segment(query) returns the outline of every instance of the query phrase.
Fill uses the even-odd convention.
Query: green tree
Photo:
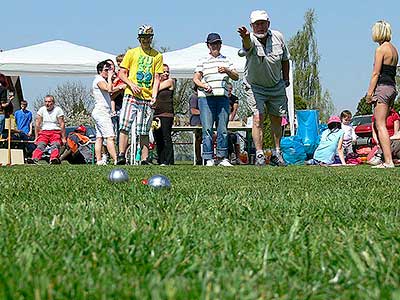
[[[366,102],[365,95],[363,98],[361,98],[357,106],[357,110],[355,114],[356,115],[365,115],[372,114],[372,105],[367,103]]]
[[[300,95],[295,95],[294,98],[294,104],[295,110],[302,110],[307,109],[307,102],[305,101],[304,100]]]
[[[307,103],[307,109],[318,109],[321,116],[329,115],[333,112],[334,108],[330,95],[328,91],[323,92],[323,90],[319,76],[319,66],[320,56],[318,52],[318,48],[315,33],[315,24],[317,20],[314,9],[310,9],[306,13],[304,18],[305,22],[302,29],[297,32],[295,36],[290,39],[288,45],[289,50],[293,64],[293,71],[294,83],[293,81],[294,94],[300,97]]]
[[[65,119],[66,125],[93,124],[92,118],[90,114],[94,106],[94,102],[92,94],[90,89],[83,85],[82,81],[75,81],[71,82],[69,81],[59,85],[53,90],[49,90],[48,94],[53,95],[55,98],[56,105],[60,106],[63,110],[65,115]],[[36,112],[40,107],[44,105],[44,95],[43,97],[37,98],[34,103],[34,108]]]

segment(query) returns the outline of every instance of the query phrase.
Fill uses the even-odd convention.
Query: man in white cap
[[[245,26],[237,28],[242,40],[242,47],[246,56],[246,62],[244,78],[244,85],[245,95],[253,112],[253,123],[252,134],[256,150],[256,159],[255,164],[261,166],[265,165],[266,163],[263,151],[263,124],[265,111],[264,107],[266,104],[271,122],[271,130],[275,145],[270,164],[280,166],[286,165],[282,157],[280,149],[280,140],[282,135],[281,124],[281,119],[287,112],[287,100],[285,88],[290,85],[289,78],[289,54],[283,36],[280,32],[269,29],[270,25],[270,20],[266,11],[262,10],[256,10],[251,13],[250,18],[252,33],[249,32]]]

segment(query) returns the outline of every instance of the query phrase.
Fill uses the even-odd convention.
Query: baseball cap
[[[269,17],[266,11],[264,10],[256,10],[251,12],[250,19],[251,24],[255,23],[255,22],[260,20],[269,21]]]
[[[327,124],[336,123],[341,123],[341,121],[339,117],[337,116],[331,116],[328,120]]]
[[[213,43],[218,41],[222,42],[222,40],[219,34],[217,33],[209,33],[206,40],[206,43]]]

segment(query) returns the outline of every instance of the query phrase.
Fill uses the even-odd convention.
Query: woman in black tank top
[[[174,116],[173,101],[173,96],[175,84],[175,80],[169,78],[169,65],[163,64],[164,72],[161,76],[159,90],[155,107],[154,118],[160,120],[160,128],[154,130],[154,137],[155,139],[158,157],[158,163],[161,165],[174,165],[174,156],[172,139],[171,135]]]
[[[365,102],[373,104],[374,108],[374,116],[375,120],[373,125],[377,136],[379,145],[383,151],[384,159],[384,163],[373,167],[378,168],[389,168],[394,167],[391,151],[391,145],[388,132],[386,126],[386,119],[397,95],[395,79],[398,60],[398,51],[391,42],[391,29],[390,24],[385,21],[379,21],[372,27],[372,39],[379,44],[375,54],[374,66]]]

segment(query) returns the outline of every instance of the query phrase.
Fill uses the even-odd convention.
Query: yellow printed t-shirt
[[[163,58],[161,54],[157,51],[155,49],[151,49],[149,54],[144,52],[141,47],[136,47],[138,48],[131,49],[127,51],[122,62],[120,66],[128,70],[129,72],[128,78],[135,84],[142,89],[141,93],[135,95],[135,99],[136,98],[147,100],[151,100],[152,96],[152,90],[154,79],[154,74],[159,73],[163,73]],[[128,86],[125,90],[125,94],[133,95],[131,90]]]

